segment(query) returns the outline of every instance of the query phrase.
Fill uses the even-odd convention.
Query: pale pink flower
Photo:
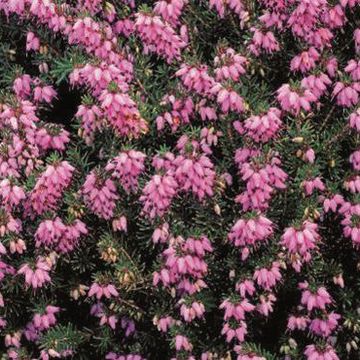
[[[307,345],[304,354],[307,358],[307,360],[340,360],[334,350],[330,345],[325,345],[327,346],[323,348],[319,348],[314,345]]]
[[[238,291],[240,293],[241,297],[245,298],[247,294],[250,296],[252,296],[256,291],[253,281],[248,279],[236,284],[236,291]]]
[[[216,76],[216,81],[220,81],[219,82],[230,79],[236,82],[239,81],[240,76],[246,74],[246,68],[248,64],[248,60],[243,56],[236,53],[234,49],[230,48],[225,49],[227,50],[220,50],[218,55],[214,59],[214,63],[216,67],[214,71]]]
[[[333,90],[332,94],[333,98],[336,98],[336,102],[339,106],[346,107],[350,107],[354,106],[358,103],[359,97],[360,87],[360,83],[349,83],[337,82]]]
[[[352,80],[355,81],[359,81],[360,79],[360,61],[358,61],[351,59],[353,60],[350,60],[344,70],[349,74],[350,74]]]
[[[312,69],[316,66],[316,62],[319,60],[320,56],[317,50],[313,47],[312,47],[307,51],[305,51],[300,54],[296,56],[291,60],[290,67],[291,71],[300,71],[303,73],[305,73]]]
[[[264,32],[261,30],[254,27],[250,28],[251,29],[249,30],[253,32],[253,36],[251,42],[251,43],[248,47],[251,53],[252,53],[256,56],[258,56],[263,52],[272,54],[270,53],[276,52],[280,50],[280,48],[279,44],[274,35],[271,31]]]
[[[325,190],[325,186],[321,179],[318,177],[317,177],[310,180],[304,180],[301,184],[301,185],[304,189],[306,195],[308,196],[312,195],[315,189],[320,190],[318,191],[323,191]]]
[[[277,91],[277,100],[280,102],[282,109],[296,115],[302,110],[307,112],[311,110],[311,103],[318,101],[316,97],[309,89],[299,89],[291,88],[289,84],[283,84]]]
[[[97,300],[99,300],[103,297],[109,299],[112,297],[116,297],[120,296],[114,285],[110,284],[105,285],[103,284],[99,284],[95,282],[91,286],[88,293],[88,297],[95,296]]]
[[[360,150],[357,150],[351,154],[349,158],[349,160],[352,165],[355,171],[356,170],[360,170]],[[1,187],[1,182],[0,185]]]
[[[280,270],[280,264],[277,262],[273,262],[270,268],[262,268],[258,269],[254,272],[253,279],[257,284],[259,286],[266,290],[271,290],[282,278],[282,276]]]
[[[159,15],[166,21],[170,24],[175,27],[179,24],[179,17],[180,17],[184,7],[188,4],[188,0],[172,0],[168,1],[164,0],[158,0],[154,5],[153,10],[155,14]]]
[[[312,320],[309,326],[309,330],[315,334],[319,336],[326,337],[330,336],[337,327],[338,325],[338,320],[342,317],[338,314],[333,312],[328,313],[330,314],[325,314],[320,318],[316,318]]]
[[[25,276],[25,283],[35,289],[43,287],[47,283],[51,281],[49,273],[51,269],[51,266],[47,260],[39,256],[34,266],[30,266],[30,265],[26,263],[22,265],[19,269],[17,273]]]
[[[26,41],[26,51],[28,51],[32,50],[37,51],[40,47],[40,41],[38,37],[32,32],[28,32],[27,34]]]
[[[332,300],[329,294],[325,288],[326,287],[319,287],[315,292],[311,292],[313,291],[307,289],[303,290],[301,300],[301,304],[305,306],[309,312],[313,310],[314,309],[318,309],[325,310],[326,305],[331,304]]]
[[[299,330],[303,331],[307,328],[310,321],[310,319],[309,318],[305,316],[301,316],[297,317],[292,315],[292,316],[289,317],[287,325],[287,328],[292,331],[297,330]]]
[[[349,117],[349,123],[350,127],[354,129],[358,132],[360,132],[360,108],[357,108],[355,112],[351,113]]]
[[[182,335],[176,335],[175,340],[175,347],[177,351],[181,351],[182,350],[187,351],[191,351],[193,347],[191,343],[188,339],[188,338]]]

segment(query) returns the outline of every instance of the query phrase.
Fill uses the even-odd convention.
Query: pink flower
[[[338,314],[333,312],[330,313],[325,315],[321,318],[316,318],[312,320],[309,327],[310,331],[319,336],[326,337],[330,336],[337,327],[338,325],[338,320],[342,317]]]
[[[235,121],[233,125],[236,130],[241,134],[245,134],[255,141],[265,143],[274,138],[280,129],[282,125],[281,116],[281,110],[272,107],[265,113],[261,115],[253,115],[246,119],[243,125],[240,121]]]
[[[350,156],[349,160],[352,165],[354,169],[359,171],[360,169],[360,150],[356,150],[358,151],[353,152]],[[0,182],[0,186],[1,188],[1,184]]]
[[[344,188],[348,191],[352,192],[353,193],[359,193],[360,191],[360,176],[358,175],[354,175],[344,181]]]
[[[103,296],[109,299],[112,297],[117,297],[120,295],[119,294],[115,287],[111,284],[104,285],[100,285],[97,283],[93,283],[90,288],[88,293],[88,297],[94,296],[95,295],[97,300],[100,300]]]
[[[278,189],[281,190],[286,188],[285,182],[287,178],[287,174],[279,167],[281,163],[280,159],[274,156],[270,157],[266,159],[267,163],[261,164],[263,158],[261,159],[257,151],[250,151],[246,149],[237,149],[235,156],[235,161],[237,164],[243,181],[246,182],[246,190],[235,198],[235,201],[242,204],[243,210],[246,211],[250,209],[255,210],[263,210],[267,209],[274,189]]]
[[[65,151],[66,145],[70,141],[69,132],[65,130],[61,127],[53,124],[47,124],[37,130],[35,138],[36,143],[41,149],[46,150],[52,149],[60,151]]]
[[[360,132],[360,108],[358,108],[355,112],[351,113],[349,119],[349,123],[350,127],[354,129],[358,132]]]
[[[257,354],[253,351],[251,350],[243,349],[241,345],[238,345],[234,347],[234,349],[237,355],[236,360],[266,360],[266,358],[262,356]]]
[[[201,279],[206,275],[208,267],[203,257],[213,250],[209,240],[205,236],[201,236],[197,239],[193,238],[189,238],[186,240],[179,236],[179,237],[169,239],[169,246],[163,253],[164,261],[164,265],[158,272],[154,272],[153,277],[153,283],[156,287],[160,281],[166,287],[170,287],[171,285],[175,285],[180,294],[186,293],[191,295],[201,290],[201,288],[206,287],[206,283]]]
[[[189,306],[187,306],[183,303],[180,308],[180,313],[183,318],[186,322],[190,322],[196,318],[202,318],[204,313],[205,313],[205,309],[204,305],[200,302],[195,301]]]
[[[181,124],[188,124],[193,116],[194,112],[194,105],[193,101],[191,97],[181,98],[177,99],[175,96],[166,94],[162,100],[161,105],[165,106],[166,105],[171,106],[172,110],[164,113],[156,118],[157,130],[163,130],[167,122],[170,127],[172,131],[175,132]]]
[[[301,260],[308,263],[311,259],[311,255],[310,251],[316,248],[317,244],[320,240],[320,236],[317,231],[318,225],[307,220],[298,228],[290,227],[286,228],[284,233],[281,238],[281,244],[287,248],[290,254],[298,255],[303,259]],[[295,270],[299,271],[301,266],[301,262],[300,258],[297,260],[294,259],[292,264]]]
[[[355,48],[357,53],[359,53],[360,51],[360,30],[359,28],[354,31]],[[354,0],[353,2],[355,2]]]
[[[338,68],[338,62],[336,58],[337,57],[333,57],[329,59],[328,58],[326,65],[326,70],[328,74],[331,78],[334,78],[336,74],[336,72]]]
[[[321,96],[323,96],[327,90],[328,86],[332,84],[332,82],[329,77],[325,74],[323,73],[318,74],[320,75],[310,75],[304,78],[301,82],[301,87],[308,90],[319,100]]]
[[[191,343],[188,339],[187,337],[180,335],[176,335],[175,340],[175,347],[177,351],[183,350],[186,351],[191,351],[193,347]]]
[[[305,153],[304,155],[304,159],[310,163],[313,164],[315,160],[315,153],[313,149],[312,148],[308,148]]]
[[[173,198],[176,194],[179,186],[177,182],[172,175],[154,175],[150,180],[144,187],[141,195],[140,200],[143,204],[143,213],[151,219],[153,219],[157,216],[162,217],[170,206]]]
[[[129,86],[127,83],[127,76],[121,67],[112,63],[110,64],[104,61],[99,64],[95,65],[88,63],[81,67],[76,67],[69,76],[71,85],[85,85],[91,89],[93,95],[97,97],[105,90],[115,85],[120,92],[128,92]],[[82,105],[79,107],[85,106],[93,109],[98,107],[90,102],[86,105]]]
[[[45,246],[50,248],[54,248],[63,253],[71,252],[78,244],[81,236],[86,235],[88,232],[86,227],[84,223],[77,219],[71,224],[66,224],[66,226],[58,216],[53,220],[45,220],[40,223],[38,228],[35,234],[35,238],[36,242],[35,245],[36,247]]]
[[[35,266],[30,268],[30,265],[26,263],[20,267],[17,273],[25,276],[25,283],[35,289],[43,287],[45,284],[51,281],[49,274],[50,269],[51,271],[51,265],[43,258],[39,257],[36,262]]]
[[[171,165],[174,166],[174,176],[182,191],[192,191],[195,196],[201,201],[207,196],[213,196],[213,191],[215,176],[214,165],[206,155],[200,154],[198,155],[190,156],[186,157],[182,155],[176,157]]]
[[[20,348],[21,344],[21,333],[22,332],[18,331],[12,334],[6,334],[5,337],[5,346],[8,347],[13,346],[16,348]]]
[[[303,331],[307,328],[308,324],[310,321],[307,317],[303,316],[298,317],[292,316],[290,316],[288,320],[287,328],[292,331],[296,330],[300,330]]]
[[[162,332],[168,332],[168,331],[176,322],[171,316],[167,316],[159,319],[155,318],[154,320],[154,324],[156,325],[158,330]]]
[[[276,52],[280,50],[280,48],[279,44],[274,35],[271,31],[264,32],[254,27],[253,27],[249,29],[254,33],[253,36],[251,43],[248,47],[251,53],[252,52],[255,56],[259,56],[261,52],[271,53]]]
[[[312,47],[307,51],[305,51],[298,55],[293,58],[290,65],[291,71],[300,71],[303,73],[305,73],[312,69],[316,66],[316,62],[319,60],[320,56],[317,50],[313,47]]]
[[[329,294],[325,288],[324,287],[320,287],[315,291],[313,292],[307,289],[302,292],[301,303],[302,305],[306,306],[306,307],[308,311],[312,311],[314,309],[318,309],[325,310],[326,305],[331,304],[332,300]]]
[[[338,275],[333,277],[333,280],[334,284],[335,284],[341,287],[342,288],[346,287],[345,286],[344,279],[343,280],[343,275],[341,274]]]
[[[360,79],[360,61],[358,61],[351,59],[353,60],[350,60],[344,70],[349,74],[350,74],[352,80],[355,81],[359,81]]]
[[[238,325],[232,325],[231,327],[229,323],[225,323],[222,329],[221,334],[226,336],[226,342],[230,343],[235,337],[240,343],[244,342],[246,334],[248,333],[247,329],[247,325],[244,321],[240,321]]]
[[[228,10],[232,11],[236,14],[237,14],[240,20],[240,27],[243,28],[245,23],[247,22],[249,17],[248,12],[247,12],[242,0],[232,0],[224,2],[225,1],[217,0],[210,0],[209,3],[211,9],[215,7],[216,10],[220,18],[224,18],[226,10]]]
[[[126,18],[117,21],[114,26],[114,31],[118,34],[124,35],[125,37],[129,37],[130,35],[134,33],[135,29],[134,26],[134,22],[131,20]]]
[[[339,106],[346,107],[351,107],[357,104],[359,99],[360,85],[360,83],[354,83],[346,84],[341,82],[337,82],[334,87],[332,95],[335,99],[336,96],[336,102]]]
[[[325,190],[325,186],[321,179],[318,177],[315,178],[310,180],[304,180],[301,184],[305,191],[305,193],[307,196],[312,195],[313,191],[316,189],[320,191],[324,191]]]
[[[118,218],[113,219],[112,224],[113,231],[124,231],[126,234],[127,230],[127,219],[125,216],[121,216]]]
[[[29,327],[29,323],[27,327],[28,331],[31,330],[31,325],[33,326],[34,330],[42,332],[43,331],[48,329],[52,326],[56,324],[57,322],[55,315],[56,314],[60,311],[60,308],[55,306],[49,305],[47,305],[43,313],[37,313],[34,315],[30,326]],[[25,335],[28,339],[28,335],[31,335],[25,332]]]
[[[283,110],[287,111],[295,115],[298,115],[301,109],[307,112],[311,110],[311,103],[317,101],[316,97],[310,90],[306,89],[295,89],[291,88],[289,84],[283,84],[277,91],[277,95],[278,93],[277,99],[280,103]]]
[[[345,23],[346,19],[345,12],[341,5],[339,4],[329,8],[323,15],[324,21],[329,27],[333,29],[336,28],[341,28]]]
[[[152,238],[153,243],[165,243],[168,239],[170,234],[169,231],[169,224],[167,223],[165,223],[155,229],[153,233]]]
[[[119,180],[123,188],[128,192],[136,190],[138,186],[138,178],[141,173],[145,170],[144,162],[146,155],[139,151],[130,150],[128,151],[122,152],[117,156],[111,160],[105,168],[105,170],[111,173],[113,178]]]
[[[187,5],[188,0],[173,0],[167,1],[163,0],[159,0],[154,4],[154,8],[153,9],[154,13],[161,16],[164,20],[170,24],[175,27],[179,24],[179,17],[180,17],[184,7]]]
[[[33,190],[30,193],[28,202],[26,206],[27,211],[30,216],[33,216],[32,211],[39,215],[43,214],[46,211],[55,210],[59,202],[63,195],[64,190],[70,185],[73,173],[75,169],[66,161],[61,161],[48,166],[38,179]]]
[[[144,13],[136,13],[135,28],[136,31],[139,35],[145,47],[144,48],[145,53],[154,52],[163,57],[170,63],[175,59],[180,59],[181,50],[186,46],[186,44],[179,35],[177,35],[173,28],[158,16]]]
[[[333,348],[329,345],[327,345],[323,348],[319,348],[314,345],[307,345],[304,354],[307,358],[307,360],[340,360],[338,356],[336,354]]]
[[[250,296],[251,296],[255,293],[256,289],[255,290],[254,282],[251,280],[245,280],[241,282],[236,284],[236,291],[238,291],[240,293],[241,297],[245,298],[247,294]]]
[[[15,93],[19,99],[25,99],[29,97],[31,93],[31,88],[32,80],[30,76],[26,74],[21,76],[20,76],[15,79],[13,85],[13,89]]]
[[[217,56],[215,57],[214,62],[215,66],[217,66],[214,71],[216,76],[216,81],[220,81],[219,82],[230,79],[236,82],[239,81],[240,76],[246,74],[246,67],[248,64],[248,60],[241,55],[236,53],[234,49],[230,48],[225,49],[227,50],[221,50]]]
[[[26,41],[26,51],[28,51],[32,50],[37,51],[40,47],[40,41],[38,37],[32,32],[28,32],[27,34]]]
[[[121,93],[104,90],[99,97],[104,114],[107,118],[111,127],[112,127],[119,136],[135,137],[136,138],[140,136],[140,134],[145,133],[149,130],[146,121],[141,116],[135,102],[130,98],[128,94]]]
[[[6,207],[10,209],[15,207],[20,204],[20,202],[26,198],[23,188],[14,184],[8,179],[7,178],[0,181],[0,194],[2,201],[2,202]]]
[[[224,314],[224,319],[225,321],[229,320],[233,318],[238,321],[244,320],[247,312],[251,312],[254,311],[256,307],[252,304],[246,299],[244,299],[240,302],[239,303],[233,302],[228,299],[227,299],[223,301],[219,307],[220,309],[224,309],[225,313]]]
[[[101,127],[102,119],[101,121],[102,112],[99,107],[95,105],[89,106],[84,105],[80,105],[76,114],[74,115],[78,118],[81,118],[81,135],[85,140],[88,145],[92,144],[97,129],[98,131]]]
[[[112,352],[108,354],[105,357],[106,360],[144,360],[146,359],[137,354],[127,354],[119,355]]]
[[[16,240],[11,240],[9,244],[10,252],[12,254],[16,253],[21,254],[26,250],[26,245],[24,241],[25,240],[19,239],[14,239]]]
[[[180,78],[184,86],[189,90],[191,90],[201,95],[206,96],[210,94],[210,90],[216,83],[214,79],[209,75],[207,71],[208,69],[206,65],[195,66],[191,66],[186,64],[182,64],[179,70],[174,74]]]
[[[35,103],[38,102],[44,102],[50,104],[52,101],[57,95],[57,93],[52,86],[47,85],[49,86],[44,85],[42,86],[39,85],[34,88],[33,93],[33,99]]]
[[[334,212],[336,212],[337,208],[339,205],[343,205],[345,201],[344,200],[343,196],[338,194],[336,194],[331,198],[329,198],[325,199],[323,205],[325,213],[329,212],[330,210]]]
[[[271,293],[265,296],[263,295],[260,295],[260,302],[257,306],[256,309],[258,312],[266,317],[268,317],[271,312],[273,312],[273,306],[276,300],[277,300],[275,296]]]
[[[343,233],[345,237],[347,237],[351,238],[352,242],[355,247],[359,247],[360,245],[360,204],[355,204],[357,205],[350,205],[349,208],[344,211],[344,219],[340,222],[343,227]],[[344,203],[343,206],[345,205]]]
[[[95,214],[99,217],[107,220],[113,217],[114,211],[116,206],[116,202],[119,198],[116,187],[111,179],[102,179],[100,175],[96,171],[92,171],[86,178],[85,182],[82,188],[82,193],[86,206]]]
[[[11,214],[11,213],[2,208],[0,208],[0,237],[4,237],[4,235],[14,233],[12,234],[17,234],[21,232],[22,228],[22,224],[20,220],[19,219],[15,219]]]
[[[244,247],[253,246],[257,247],[259,242],[266,242],[268,238],[272,235],[273,231],[273,223],[268,219],[262,215],[258,215],[249,219],[241,219],[236,222],[232,228],[228,236],[229,241],[234,243],[235,246],[240,247]]]
[[[270,269],[264,268],[258,269],[254,272],[253,279],[253,280],[257,282],[258,286],[259,286],[266,290],[270,290],[281,280],[282,276],[280,272],[280,264],[277,262],[273,262]]]

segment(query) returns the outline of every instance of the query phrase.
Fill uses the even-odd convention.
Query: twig
[[[322,125],[319,130],[320,133],[323,130],[327,123],[333,113],[335,109],[335,105],[334,105],[329,112],[324,121]]]

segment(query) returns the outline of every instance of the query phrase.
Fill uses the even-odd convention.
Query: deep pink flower
[[[119,198],[116,187],[111,179],[103,179],[98,175],[96,171],[92,171],[86,178],[85,182],[82,188],[82,193],[86,206],[95,214],[99,217],[107,220],[113,217],[115,208],[116,206],[116,202]]]

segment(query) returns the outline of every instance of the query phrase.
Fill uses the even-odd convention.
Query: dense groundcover
[[[0,347],[1,359],[45,359],[58,358],[126,360],[157,359],[319,360],[360,359],[360,56],[360,0],[165,0],[157,1],[109,0],[0,0]]]

